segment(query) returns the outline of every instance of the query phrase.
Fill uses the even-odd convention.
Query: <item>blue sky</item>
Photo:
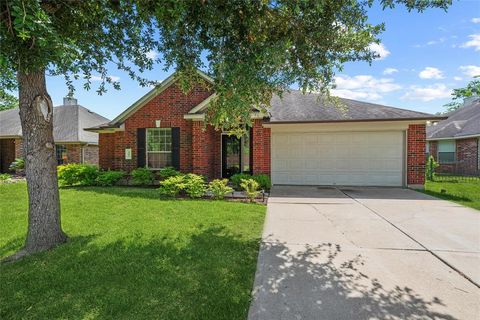
[[[428,10],[423,13],[409,13],[401,7],[391,10],[382,11],[378,6],[370,10],[370,22],[375,23],[385,22],[385,32],[381,34],[382,45],[371,48],[380,52],[382,57],[374,61],[371,66],[364,62],[347,63],[343,71],[338,72],[336,80],[337,86],[334,94],[348,98],[433,113],[446,110],[443,105],[450,101],[451,89],[464,86],[471,80],[473,75],[480,74],[480,0],[455,1],[447,12],[438,9]],[[118,91],[111,88],[102,96],[97,95],[95,90],[87,91],[78,86],[75,95],[80,104],[108,118],[112,119],[151,89],[140,87],[125,74],[112,68],[110,75],[119,79],[122,89]],[[62,77],[47,77],[47,85],[55,105],[60,105],[67,91]],[[159,66],[152,71],[145,74],[150,80],[163,80],[174,71],[166,72]]]

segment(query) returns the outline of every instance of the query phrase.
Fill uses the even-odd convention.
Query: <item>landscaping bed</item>
[[[266,208],[262,205],[236,202],[182,199],[161,199],[156,189],[121,187],[70,187],[60,189],[62,209],[62,226],[70,238],[67,243],[49,252],[38,254],[20,261],[1,265],[0,280],[1,286],[0,319],[245,319],[248,310],[264,216]],[[27,209],[28,203],[25,182],[0,185],[2,204],[0,211],[0,257],[8,256],[21,247],[27,230]]]

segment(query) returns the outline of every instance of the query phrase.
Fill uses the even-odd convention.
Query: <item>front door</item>
[[[241,173],[241,140],[237,136],[231,135],[231,136],[224,134],[222,137],[222,178],[228,178],[237,173]]]

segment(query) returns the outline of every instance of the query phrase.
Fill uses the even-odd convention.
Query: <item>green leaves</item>
[[[480,74],[474,77],[475,79],[469,82],[466,87],[462,88],[454,89],[452,93],[452,101],[449,103],[444,105],[449,112],[456,110],[462,106],[464,102],[464,99],[469,97],[476,96],[480,96]]]
[[[70,92],[74,91],[73,79],[84,79],[84,89],[91,89],[91,75],[100,75],[102,81],[96,89],[98,94],[104,93],[109,85],[119,90],[120,84],[109,77],[108,66],[114,65],[143,86],[155,84],[155,79],[145,79],[141,73],[154,67],[154,60],[149,52],[157,52],[165,69],[174,68],[180,71],[182,88],[187,91],[197,76],[196,68],[206,69],[215,80],[214,89],[218,97],[211,106],[207,119],[218,128],[232,130],[249,124],[252,110],[264,110],[273,94],[279,94],[294,84],[304,91],[328,92],[334,75],[347,61],[372,61],[375,55],[368,47],[370,43],[379,41],[378,37],[384,28],[383,24],[373,25],[368,22],[367,10],[372,4],[373,0],[275,0],[253,1],[249,0],[227,1],[166,0],[162,1],[139,0],[55,1],[29,0],[5,0],[0,3],[0,85],[10,89],[16,85],[12,79],[17,71],[40,70],[46,68],[51,75],[63,75]],[[386,9],[401,4],[409,10],[422,10],[435,7],[446,9],[451,0],[379,0]]]

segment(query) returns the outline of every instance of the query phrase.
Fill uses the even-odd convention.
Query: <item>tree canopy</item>
[[[474,77],[474,80],[470,81],[465,87],[454,89],[452,93],[452,101],[445,105],[448,112],[456,110],[462,106],[464,102],[465,98],[476,96],[480,96],[480,75]]]
[[[0,5],[0,87],[9,88],[15,85],[15,74],[19,71],[47,70],[51,75],[63,75],[70,90],[74,90],[72,79],[83,79],[85,88],[90,89],[92,74],[100,74],[103,80],[96,90],[101,95],[109,84],[118,89],[121,85],[109,77],[108,64],[112,63],[145,86],[157,79],[144,79],[141,72],[154,68],[154,62],[162,63],[165,68],[176,67],[186,90],[196,77],[195,68],[205,69],[214,79],[218,99],[211,109],[209,121],[225,129],[249,122],[249,114],[252,106],[262,107],[268,103],[272,94],[281,92],[294,84],[305,90],[327,92],[336,71],[341,70],[344,63],[359,60],[372,62],[376,55],[368,48],[371,43],[379,42],[379,36],[384,28],[383,24],[373,25],[368,22],[367,9],[373,5],[374,0],[338,0],[222,1],[167,0],[163,1],[141,0],[101,0],[93,1],[59,0],[3,0]],[[447,8],[452,0],[378,0],[384,9],[403,4],[408,10],[422,11],[428,8]],[[149,54],[153,51],[160,53],[155,62]]]
[[[0,88],[0,111],[16,108],[18,108],[18,99],[13,95],[7,92],[4,89]]]
[[[294,84],[303,89],[327,93],[336,71],[341,70],[344,63],[352,61],[372,62],[376,55],[370,48],[372,43],[380,43],[379,35],[385,29],[383,24],[373,25],[368,20],[368,9],[374,4],[373,0],[165,0],[0,0],[0,88],[10,90],[18,87],[20,117],[22,126],[25,167],[29,197],[29,223],[25,246],[15,257],[46,250],[66,241],[67,237],[61,227],[61,218],[53,135],[53,107],[46,83],[46,75],[63,75],[71,94],[75,89],[73,80],[83,80],[85,89],[91,89],[92,77],[99,74],[102,80],[97,90],[100,95],[110,86],[119,90],[120,84],[109,76],[109,67],[113,66],[128,73],[130,77],[144,86],[153,84],[155,79],[145,79],[142,74],[160,63],[165,69],[176,68],[182,88],[187,91],[198,77],[197,68],[205,70],[215,81],[213,89],[218,96],[210,107],[207,120],[217,127],[228,130],[240,128],[250,122],[250,113],[253,107],[264,108],[274,93],[280,94]],[[408,10],[422,11],[428,8],[447,9],[452,0],[377,0],[384,9],[403,4]],[[158,53],[157,58],[151,52]]]

